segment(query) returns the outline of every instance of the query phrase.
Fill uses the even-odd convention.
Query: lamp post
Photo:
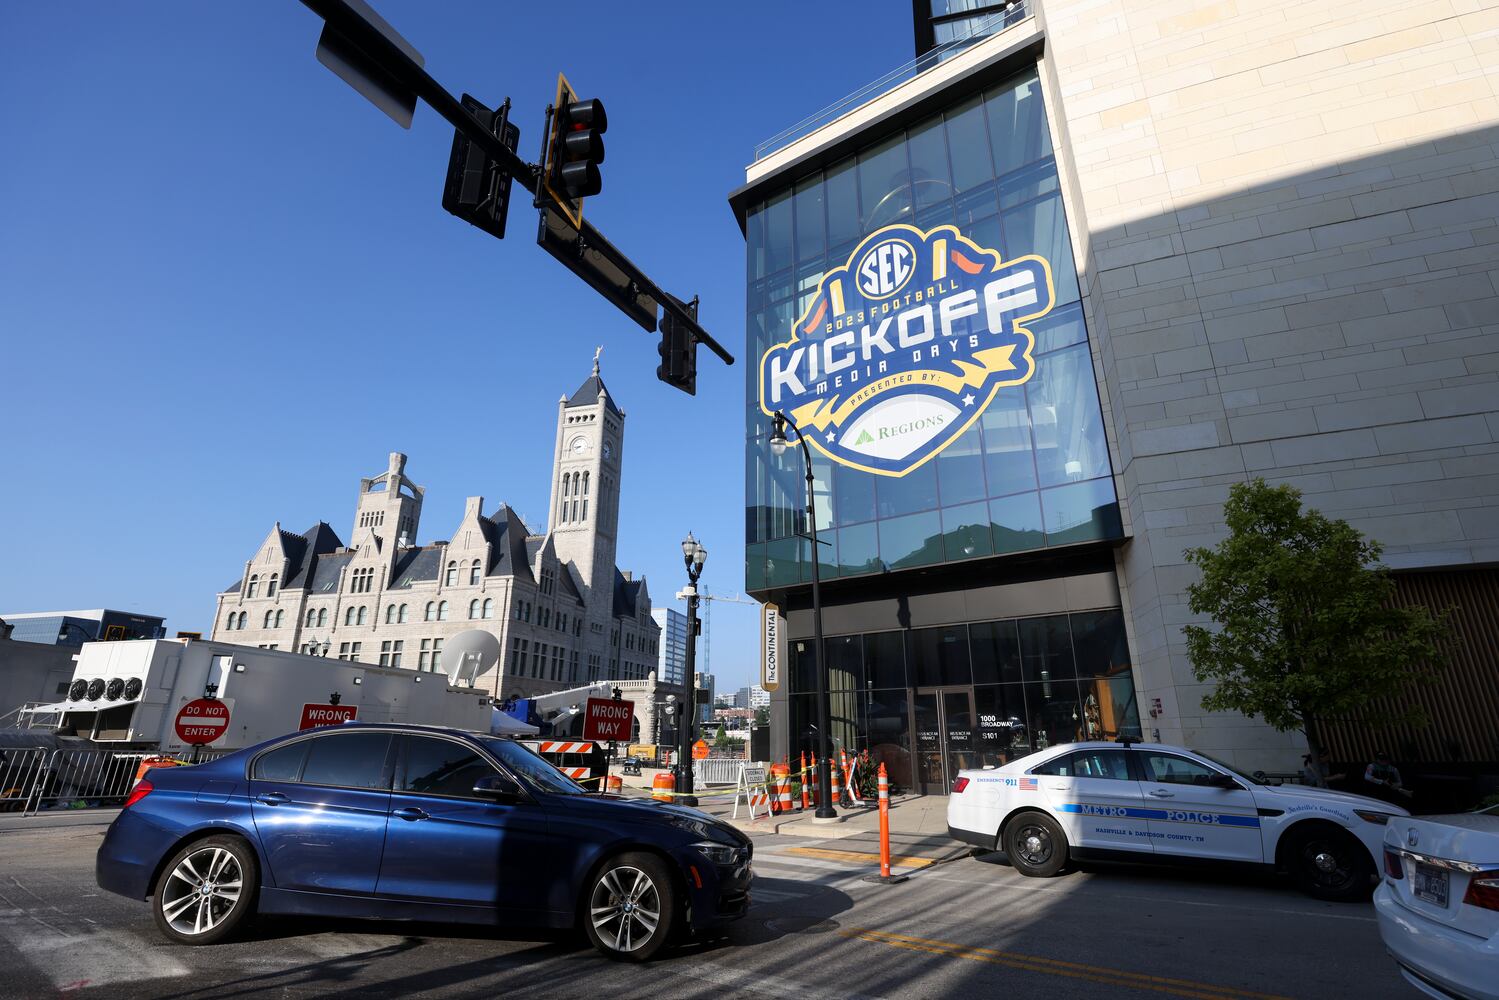
[[[825,663],[820,590],[819,554],[814,503],[814,476],[810,451],[804,436],[797,425],[783,412],[778,410],[773,414],[773,428],[769,440],[771,451],[778,456],[783,455],[787,446],[786,430],[788,426],[796,435],[804,458],[806,489],[806,518],[811,542],[812,596],[814,631],[814,653],[817,675],[818,750],[817,759],[818,803],[814,818],[829,820],[837,817],[831,798],[830,768],[831,760],[827,667]]]
[[[84,637],[84,641],[97,641],[97,634],[91,635],[88,630],[81,624],[64,620],[60,623],[58,639],[59,644],[66,642],[69,628],[77,629]]]
[[[707,550],[689,533],[681,546],[689,584],[678,596],[686,598],[688,611],[688,622],[685,667],[685,682],[686,690],[682,714],[679,724],[678,782],[679,802],[684,805],[695,806],[699,803],[693,795],[694,780],[691,759],[692,732],[697,716],[695,664],[695,645],[699,629],[697,616],[699,597],[696,586],[707,557]]]

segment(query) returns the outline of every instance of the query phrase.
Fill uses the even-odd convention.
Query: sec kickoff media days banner
[[[899,223],[871,233],[854,249],[845,264],[829,271],[788,338],[762,354],[759,377],[760,407],[767,416],[784,410],[820,452],[847,467],[899,478],[932,459],[970,427],[1003,388],[1022,385],[1034,375],[1034,337],[1024,324],[1047,314],[1056,301],[1049,262],[1035,254],[1004,260],[998,251],[981,247],[948,224],[927,231]]]

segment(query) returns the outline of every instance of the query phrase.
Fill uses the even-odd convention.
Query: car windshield
[[[1247,781],[1259,785],[1268,786],[1272,783],[1265,778],[1247,774],[1235,767],[1210,755],[1194,749],[1192,752],[1198,756],[1231,773]]]
[[[481,741],[493,755],[524,783],[543,793],[572,795],[587,794],[587,790],[569,778],[551,764],[525,746],[512,740],[485,738]]]

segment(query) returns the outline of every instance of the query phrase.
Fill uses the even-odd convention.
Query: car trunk
[[[1499,904],[1499,817],[1479,813],[1428,817],[1394,817],[1388,822],[1392,836],[1386,841],[1385,875],[1400,903],[1409,910],[1451,927],[1487,940],[1499,932],[1499,910],[1465,902],[1474,878],[1493,885],[1482,893]],[[1391,866],[1399,864],[1400,878],[1394,878]],[[1399,854],[1391,857],[1392,842]]]

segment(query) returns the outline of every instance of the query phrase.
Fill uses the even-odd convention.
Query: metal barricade
[[[27,798],[26,813],[34,814],[43,809],[68,808],[95,808],[122,804],[133,786],[135,774],[143,757],[158,755],[152,752],[87,749],[66,749],[53,751],[35,778]]]
[[[693,775],[695,785],[731,785],[736,784],[740,766],[748,762],[738,758],[714,758],[710,757],[694,761],[694,770]]]
[[[37,783],[39,775],[45,772],[47,760],[55,751],[48,748],[0,748],[0,812],[24,811],[27,807],[30,794]]]

